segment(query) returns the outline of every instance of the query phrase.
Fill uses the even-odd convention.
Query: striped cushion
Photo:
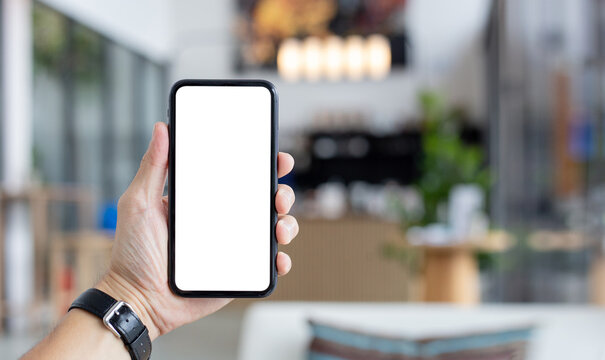
[[[520,360],[525,359],[526,347],[532,331],[532,327],[522,327],[503,330],[443,337],[413,339],[400,337],[377,335],[320,323],[316,321],[309,321],[313,334],[313,339],[310,345],[309,354],[309,360],[336,360],[340,359],[361,360],[415,360],[428,359],[459,360]]]

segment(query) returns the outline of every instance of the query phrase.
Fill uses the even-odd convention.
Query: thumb
[[[167,125],[161,122],[157,122],[154,126],[152,137],[147,150],[142,159],[137,173],[130,186],[131,191],[144,193],[148,196],[159,197],[162,195],[166,179],[168,159],[169,139]]]

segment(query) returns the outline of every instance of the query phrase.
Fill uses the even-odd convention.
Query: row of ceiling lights
[[[391,50],[389,41],[384,35],[372,35],[365,38],[356,35],[343,38],[336,36],[330,36],[324,39],[316,37],[309,37],[303,40],[291,38],[282,42],[278,50],[277,65],[280,76],[289,81],[307,80],[312,82],[324,79],[335,81],[346,79],[357,81],[367,78],[378,80],[387,76],[391,68]]]

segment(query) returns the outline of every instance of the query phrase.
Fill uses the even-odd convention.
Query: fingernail
[[[291,191],[286,191],[284,190],[288,199],[290,206],[292,206],[293,205],[295,200],[294,195]]]
[[[295,230],[294,225],[292,222],[286,221],[282,221],[283,225],[285,225],[289,234],[291,239],[294,237],[294,232]]]

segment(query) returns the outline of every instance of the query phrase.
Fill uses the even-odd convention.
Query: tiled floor
[[[243,307],[233,306],[229,307],[196,322],[182,327],[154,341],[152,359],[184,360],[195,359],[229,360],[237,358],[238,342],[242,318],[244,311]],[[39,340],[42,335],[37,336],[0,336],[0,358],[8,360],[18,358]]]

